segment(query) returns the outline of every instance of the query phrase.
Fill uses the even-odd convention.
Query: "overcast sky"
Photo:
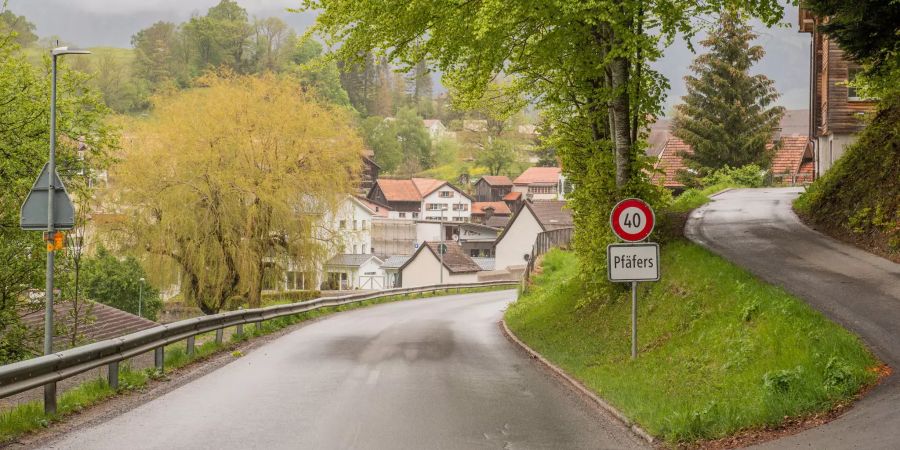
[[[132,34],[158,21],[182,22],[195,14],[205,14],[208,9],[220,0],[9,0],[9,9],[18,14],[23,14],[37,26],[37,33],[43,37],[55,35],[66,41],[83,46],[98,46],[129,47]],[[791,27],[767,29],[761,26],[756,27],[760,37],[758,42],[766,51],[766,57],[753,68],[754,73],[764,73],[775,80],[776,87],[782,95],[780,103],[789,109],[808,109],[809,46],[810,36],[797,32],[797,7],[786,6],[785,21]],[[682,42],[677,42],[655,66],[669,79],[672,86],[666,105],[667,110],[677,103],[685,92],[683,77],[689,73],[689,66],[694,56]],[[285,8],[299,6],[300,0],[237,0],[253,16],[261,17],[276,16],[282,19],[301,32],[314,21],[315,13],[288,13]]]

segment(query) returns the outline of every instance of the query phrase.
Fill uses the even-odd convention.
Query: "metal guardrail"
[[[195,336],[216,330],[216,342],[222,342],[224,328],[234,326],[238,335],[242,334],[244,324],[256,323],[259,328],[264,321],[302,313],[322,308],[344,305],[400,295],[417,294],[485,287],[518,286],[518,281],[496,281],[446,285],[438,285],[415,288],[400,288],[371,293],[319,298],[302,302],[254,309],[225,312],[214,315],[188,319],[137,332],[118,338],[110,339],[7,365],[0,367],[0,399],[22,392],[43,386],[50,387],[45,392],[45,410],[52,401],[51,413],[55,408],[55,384],[60,381],[98,367],[108,366],[109,385],[114,389],[118,387],[118,366],[121,361],[151,351],[155,351],[155,365],[158,370],[164,370],[164,349],[166,345],[186,339],[188,354],[193,354]],[[48,399],[47,391],[52,393]]]

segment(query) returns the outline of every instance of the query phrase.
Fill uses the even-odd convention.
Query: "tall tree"
[[[477,164],[488,168],[490,175],[500,175],[508,172],[510,168],[517,160],[517,154],[515,146],[512,142],[504,139],[491,139],[478,154],[476,161]]]
[[[683,97],[683,104],[676,106],[676,115],[673,122],[673,133],[692,147],[693,151],[682,155],[687,164],[701,176],[725,166],[736,167],[752,164],[767,168],[772,154],[766,148],[784,113],[784,107],[773,106],[779,95],[774,86],[774,82],[764,75],[750,75],[750,68],[765,55],[762,46],[750,44],[757,36],[737,11],[728,11],[720,14],[715,27],[701,44],[710,51],[697,57],[691,67],[696,76],[685,76],[688,94]]]
[[[195,74],[199,74],[210,68],[226,67],[238,73],[242,73],[246,71],[248,60],[245,53],[249,38],[253,32],[253,28],[249,22],[247,12],[233,0],[221,0],[218,4],[210,8],[206,16],[194,17],[183,27],[183,31],[188,38],[193,48]]]
[[[421,169],[427,169],[432,167],[434,163],[434,158],[431,138],[424,126],[423,119],[416,112],[414,108],[401,108],[397,113],[396,118],[397,136],[405,160],[416,161]]]
[[[148,120],[135,124],[134,139],[116,173],[124,204],[130,205],[125,243],[165,264],[173,264],[182,275],[182,292],[206,313],[219,312],[230,298],[247,298],[250,306],[259,306],[263,273],[281,270],[289,261],[305,267],[322,262],[332,244],[319,230],[323,215],[337,206],[351,188],[361,163],[362,143],[353,130],[347,110],[323,104],[303,93],[301,85],[294,79],[269,74],[261,77],[244,76],[224,78],[209,76],[199,80],[206,88],[176,93],[160,98]]]
[[[0,4],[0,38],[14,40],[19,46],[26,47],[32,45],[38,40],[38,36],[34,33],[36,28],[34,24],[28,21],[25,16],[18,16],[6,8],[6,0],[3,0]]]
[[[147,281],[149,277],[138,261],[132,256],[118,258],[101,245],[97,250],[95,255],[85,259],[83,273],[86,296],[95,301],[136,315],[140,315],[151,320],[156,320],[157,316],[163,305],[159,295],[159,290]]]
[[[605,244],[612,239],[605,226],[613,202],[626,194],[654,200],[662,196],[648,181],[640,138],[649,116],[660,114],[666,80],[649,66],[679,33],[690,39],[696,32],[694,18],[722,10],[727,5],[741,6],[770,25],[779,21],[783,12],[779,0],[674,0],[654,3],[643,0],[598,0],[578,2],[567,0],[487,0],[475,2],[435,2],[427,0],[390,0],[362,2],[355,0],[302,0],[303,10],[322,10],[317,19],[317,30],[328,36],[342,58],[356,58],[378,48],[409,68],[425,59],[442,71],[445,84],[455,87],[462,104],[481,102],[490,83],[503,73],[512,80],[507,88],[515,96],[524,96],[546,112],[554,133],[553,138],[570,180],[578,187],[569,198],[575,214],[576,230],[575,246],[582,258],[582,270],[588,278],[602,278],[606,269]]]
[[[134,49],[133,72],[135,76],[146,81],[151,87],[155,88],[159,85],[168,81],[176,81],[183,85],[187,84],[187,68],[182,64],[183,58],[179,58],[178,52],[183,50],[179,48],[178,27],[173,23],[159,21],[149,27],[138,32],[131,38],[131,43]]]

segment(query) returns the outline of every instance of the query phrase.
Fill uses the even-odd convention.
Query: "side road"
[[[900,416],[897,412],[900,398],[900,265],[827,237],[804,226],[792,211],[791,204],[802,190],[796,188],[731,190],[715,196],[709,204],[694,211],[686,225],[686,235],[692,240],[772,283],[777,284],[801,298],[830,318],[859,335],[879,358],[896,371],[847,413],[825,425],[763,445],[762,448],[896,448],[900,443]]]

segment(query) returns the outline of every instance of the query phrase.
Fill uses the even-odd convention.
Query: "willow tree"
[[[461,106],[483,102],[485,92],[494,80],[505,77],[510,98],[522,96],[543,110],[553,134],[550,140],[557,149],[570,180],[578,187],[570,198],[577,230],[575,246],[581,256],[584,275],[592,279],[605,279],[605,243],[611,239],[606,224],[614,200],[632,194],[654,201],[659,195],[649,184],[640,142],[649,118],[660,114],[667,80],[648,66],[678,34],[691,38],[696,32],[695,19],[730,7],[742,8],[771,25],[781,19],[782,9],[778,0],[678,0],[658,1],[636,0],[498,0],[458,1],[408,0],[302,0],[302,8],[321,10],[314,30],[323,33],[342,58],[355,58],[376,51],[410,68],[425,60],[444,73],[442,81],[453,89]]]
[[[350,191],[361,161],[362,145],[345,110],[314,102],[312,93],[305,93],[296,80],[270,75],[262,77],[205,77],[202,87],[158,99],[149,118],[136,123],[122,163],[115,173],[128,219],[126,229],[132,245],[152,256],[174,263],[181,274],[182,292],[208,314],[218,312],[230,299],[247,298],[251,306],[259,306],[263,276],[268,270],[289,264],[310,267],[321,261],[330,247],[320,230],[322,218]]]

